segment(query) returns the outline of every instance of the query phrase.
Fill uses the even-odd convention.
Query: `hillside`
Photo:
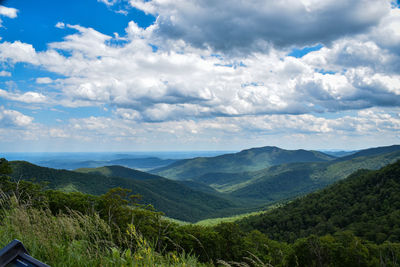
[[[256,171],[267,168],[271,166],[295,162],[323,162],[335,159],[335,157],[316,151],[298,150],[286,150],[275,147],[262,147],[244,150],[237,153],[227,154],[215,157],[202,157],[191,159],[178,161],[166,167],[156,169],[150,172],[172,179],[181,180],[193,179],[208,173],[241,173],[249,171]]]
[[[221,193],[226,194],[235,199],[247,200],[251,206],[251,201],[263,202],[266,204],[273,202],[285,200],[320,189],[336,181],[343,179],[352,173],[360,169],[366,169],[375,170],[394,162],[400,158],[400,146],[392,146],[390,147],[382,147],[361,151],[355,156],[347,157],[344,159],[340,158],[323,162],[304,162],[283,164],[256,171],[241,172],[235,173],[207,173],[191,179],[192,182],[199,183],[210,187]],[[197,190],[203,190],[208,188],[199,186]]]
[[[113,165],[111,166],[106,166],[94,168],[81,168],[74,170],[77,172],[84,173],[97,174],[106,176],[110,177],[114,176],[115,177],[120,177],[129,178],[137,180],[145,180],[158,179],[161,177],[159,176],[129,168],[117,165]]]
[[[78,191],[90,194],[98,195],[106,193],[111,188],[119,187],[131,189],[133,194],[140,194],[142,197],[141,203],[151,204],[158,210],[163,212],[170,217],[186,221],[194,221],[227,213],[229,213],[230,208],[234,210],[238,207],[231,201],[213,194],[196,191],[180,183],[156,176],[132,170],[127,170],[122,167],[113,167],[112,170],[121,172],[123,170],[130,173],[129,178],[112,176],[107,176],[99,174],[83,173],[64,170],[59,170],[38,166],[27,162],[19,161],[9,162],[14,172],[10,175],[15,179],[33,180],[36,182],[43,182],[48,183],[48,188],[58,189],[64,191]],[[134,174],[137,174],[137,180]]]
[[[371,156],[375,156],[381,154],[386,154],[398,151],[400,150],[400,145],[391,145],[393,146],[388,146],[371,148],[362,150],[357,152],[350,155],[344,156],[337,159],[337,161],[344,161],[349,160],[354,158]]]
[[[386,241],[400,242],[400,160],[395,163],[387,166],[377,171],[360,170],[347,178],[321,191],[313,193],[292,202],[282,207],[260,215],[246,218],[240,221],[241,228],[247,231],[254,229],[264,232],[272,239],[292,242],[296,239],[314,234],[321,235],[330,234],[344,230],[350,230],[360,237],[378,243]]]
[[[267,201],[275,201],[292,198],[297,195],[308,193],[322,188],[339,180],[346,178],[347,176],[360,169],[364,169],[375,170],[400,159],[400,151],[396,151],[382,154],[373,154],[369,156],[361,156],[341,161],[337,160],[323,163],[298,163],[286,164],[272,167],[254,174],[253,178],[242,184],[235,185],[235,190],[231,192],[232,196],[240,198],[252,198],[263,199]]]

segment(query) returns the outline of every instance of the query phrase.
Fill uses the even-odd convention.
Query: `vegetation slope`
[[[397,146],[397,150],[393,151],[381,151],[381,153],[372,153],[368,155],[354,155],[346,159],[338,159],[333,161],[318,163],[295,163],[276,166],[257,172],[259,173],[250,174],[253,178],[242,183],[234,185],[230,195],[241,198],[246,197],[246,198],[263,199],[269,201],[274,201],[291,198],[320,189],[328,185],[345,178],[352,173],[360,169],[366,169],[375,170],[394,162],[400,158],[400,146]]]
[[[13,171],[10,176],[15,180],[23,179],[28,180],[47,183],[48,188],[70,192],[77,191],[88,194],[99,195],[106,193],[110,188],[120,187],[130,189],[135,194],[140,194],[142,198],[140,203],[151,204],[158,210],[163,212],[168,216],[186,221],[195,221],[214,216],[220,216],[224,215],[231,210],[231,214],[236,212],[237,205],[229,200],[212,194],[196,191],[178,182],[142,172],[122,167],[111,167],[94,169],[94,173],[86,173],[63,170],[58,170],[39,166],[23,161],[11,161],[10,165]],[[107,174],[118,174],[124,177],[120,177]]]
[[[275,147],[262,147],[249,149],[236,153],[222,155],[215,157],[200,157],[192,159],[178,161],[165,167],[156,169],[151,172],[162,176],[168,178],[177,180],[192,179],[208,173],[240,173],[248,171],[257,171],[275,165],[293,162],[320,162],[333,160],[335,157],[316,151],[298,150],[286,150]]]
[[[357,236],[370,241],[380,244],[386,241],[395,242],[400,242],[400,160],[395,163],[387,166],[377,171],[360,170],[343,180],[327,188],[296,200],[280,208],[275,209],[260,215],[248,217],[239,222],[242,228],[247,231],[255,229],[267,234],[272,239],[292,242],[299,238],[313,234],[321,236],[334,233],[338,231],[349,230]]]
[[[360,169],[366,169],[375,170],[394,162],[400,158],[400,146],[391,146],[389,147],[381,147],[364,150],[349,156],[324,162],[304,162],[283,164],[274,166],[257,171],[236,173],[207,173],[191,180],[193,182],[202,183],[211,187],[220,192],[224,193],[234,199],[240,199],[248,202],[270,204],[276,202],[288,200],[300,195],[312,192],[345,178],[352,173]]]

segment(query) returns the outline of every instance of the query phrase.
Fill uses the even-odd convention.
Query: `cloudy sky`
[[[0,9],[0,150],[5,151],[107,151],[178,150],[233,150],[270,145],[291,149],[355,149],[400,143],[400,1],[382,0],[128,0],[17,1],[2,1]]]

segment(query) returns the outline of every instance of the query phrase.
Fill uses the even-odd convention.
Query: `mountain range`
[[[367,149],[340,157],[335,157],[318,151],[296,150],[286,150],[275,147],[266,147],[249,149],[236,153],[232,153],[214,157],[202,157],[175,161],[167,166],[155,169],[148,173],[120,166],[113,165],[95,168],[82,168],[74,171],[60,170],[37,166],[27,162],[19,161],[10,162],[13,169],[12,178],[17,179],[34,179],[39,182],[46,182],[48,188],[53,188],[65,191],[78,191],[96,195],[103,194],[113,187],[121,187],[131,189],[133,194],[142,194],[142,204],[152,204],[158,210],[162,211],[169,217],[192,222],[206,218],[226,216],[265,209],[269,205],[279,202],[287,201],[299,196],[318,190],[343,179],[352,173],[360,169],[366,169],[375,170],[400,159],[400,146],[392,146]]]
[[[167,166],[153,170],[151,172],[167,178],[178,180],[183,180],[192,179],[208,173],[240,173],[250,171],[256,171],[267,168],[271,166],[287,163],[302,162],[321,162],[333,160],[335,157],[317,151],[297,150],[286,150],[275,147],[268,146],[266,147],[247,149],[237,153],[226,154],[214,157],[198,157],[193,159],[181,160]]]
[[[366,149],[338,158],[314,151],[296,150],[286,150],[275,147],[267,147],[245,150],[235,154],[230,154],[209,158],[196,158],[176,162],[166,167],[151,171],[169,178],[183,180],[189,180],[207,185],[222,193],[230,195],[231,197],[256,201],[272,202],[287,199],[322,188],[346,177],[358,169],[378,169],[400,158],[400,145]],[[256,169],[250,172],[249,169]],[[231,164],[232,160],[236,163]]]

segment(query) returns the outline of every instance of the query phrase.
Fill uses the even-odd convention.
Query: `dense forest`
[[[236,266],[241,263],[245,266],[398,266],[400,254],[399,231],[400,160],[377,171],[359,171],[348,178],[321,191],[295,200],[288,204],[259,216],[249,218],[236,223],[222,223],[213,227],[208,227],[189,224],[181,225],[164,219],[161,213],[154,210],[151,206],[138,204],[137,200],[139,196],[133,195],[127,189],[115,188],[99,196],[76,192],[67,192],[45,189],[42,185],[22,180],[14,180],[10,177],[11,169],[6,159],[1,159],[0,166],[1,212],[0,237],[0,245],[3,246],[16,237],[23,242],[33,256],[53,266],[132,266]]]
[[[299,238],[314,234],[319,235],[332,234],[338,231],[349,230],[359,237],[380,244],[386,241],[400,242],[400,160],[397,163],[387,166],[378,171],[359,170],[346,179],[318,192],[312,193],[304,197],[299,198],[284,206],[262,215],[246,218],[239,223],[245,231],[257,229],[265,233],[272,239],[283,241],[292,242]]]
[[[400,159],[400,146],[392,146],[373,148],[359,151],[345,157],[338,158],[314,151],[298,150],[286,150],[275,147],[265,147],[248,149],[237,153],[205,158],[204,157],[177,161],[162,169],[170,173],[186,174],[186,179],[172,180],[157,175],[120,166],[107,166],[96,168],[82,168],[72,171],[48,168],[35,165],[25,161],[10,161],[13,172],[9,175],[14,179],[18,180],[22,179],[45,184],[46,188],[70,192],[79,192],[96,195],[104,194],[109,190],[116,187],[126,188],[141,196],[139,203],[153,205],[157,211],[162,211],[168,217],[189,222],[195,222],[205,219],[223,217],[269,209],[269,207],[318,190],[344,178],[361,168],[375,170]],[[236,170],[257,169],[256,171],[236,172]]]
[[[12,168],[11,177],[16,180],[28,180],[43,184],[50,189],[54,189],[66,192],[80,192],[95,195],[105,194],[109,190],[116,187],[120,187],[132,190],[137,194],[141,194],[141,198],[138,202],[144,204],[150,204],[172,217],[186,221],[194,221],[202,219],[213,214],[223,216],[219,211],[224,211],[230,214],[235,213],[237,207],[235,203],[223,197],[195,190],[180,182],[174,181],[158,176],[135,170],[118,166],[110,166],[106,168],[82,169],[76,171],[60,170],[38,166],[24,161],[14,161],[9,163]]]

